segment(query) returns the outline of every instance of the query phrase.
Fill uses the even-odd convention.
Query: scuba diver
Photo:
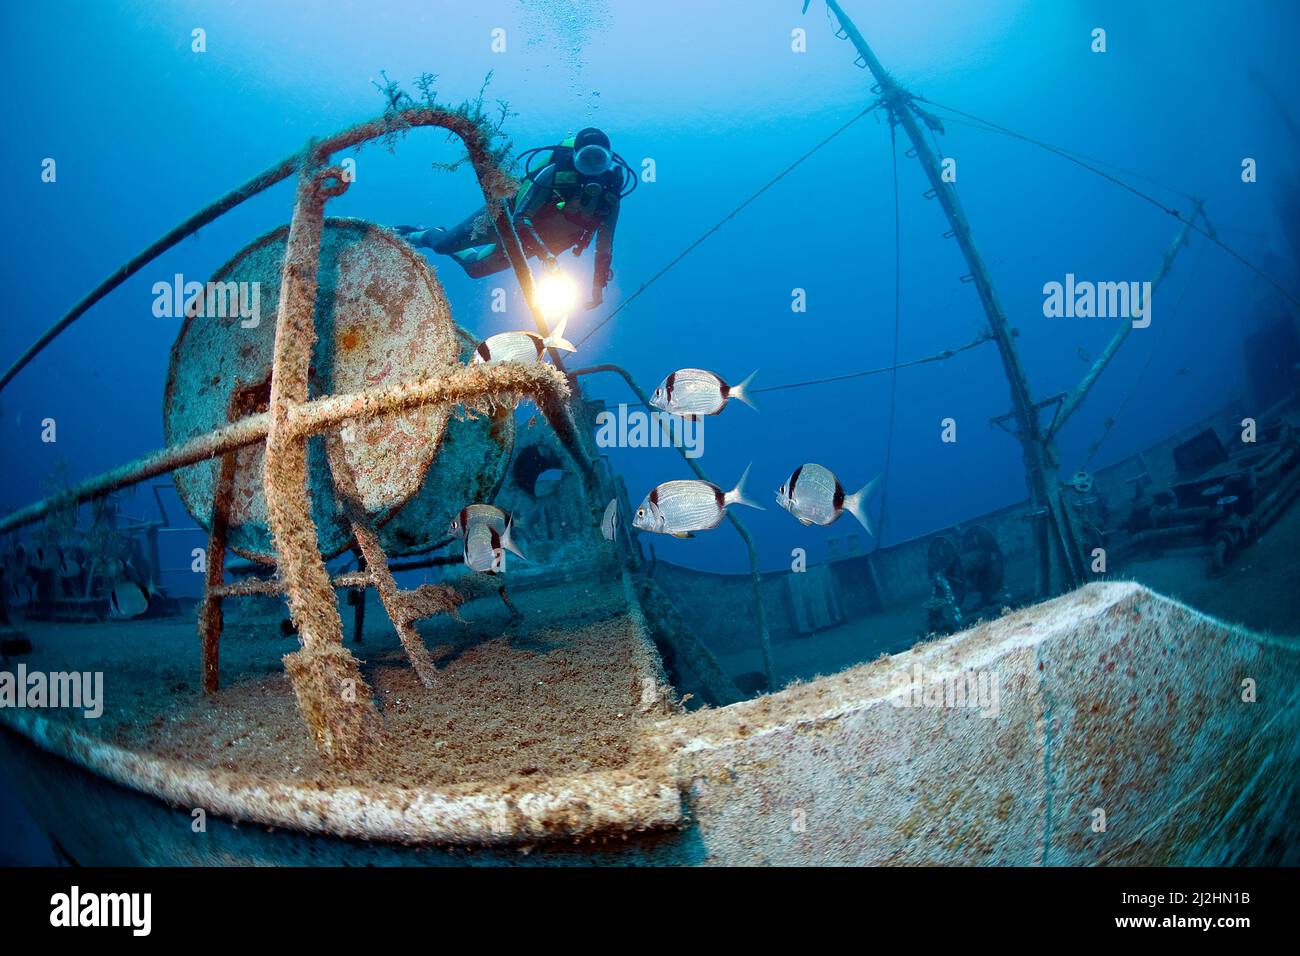
[[[596,247],[591,300],[585,308],[594,308],[603,302],[603,291],[612,276],[612,244],[621,201],[635,189],[637,178],[624,159],[612,151],[607,134],[590,126],[558,144],[526,150],[520,157],[524,164],[524,180],[517,194],[507,202],[517,232],[526,255],[542,259],[553,270],[558,255],[570,248],[578,257],[594,239]],[[414,245],[453,257],[471,278],[479,278],[505,270],[510,266],[505,250],[498,244],[494,225],[483,207],[452,229],[398,225],[394,229]]]

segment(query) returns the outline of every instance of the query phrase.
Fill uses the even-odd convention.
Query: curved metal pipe
[[[1288,445],[1276,453],[1265,463],[1256,467],[1254,471],[1257,480],[1271,477],[1293,459],[1297,452],[1297,447],[1293,445]]]
[[[332,153],[358,145],[402,127],[440,126],[458,135],[464,141],[490,209],[501,206],[500,200],[518,185],[492,158],[478,126],[467,117],[453,110],[422,107],[372,119],[310,144],[308,149],[278,162],[177,225],[109,275],[54,323],[0,377],[0,391],[56,337],[99,301],[157,257],[230,210],[291,176],[304,165],[325,165]],[[510,219],[498,209],[496,220],[501,239],[537,322],[532,276]],[[501,219],[506,219],[504,231]]]
[[[1187,536],[1203,536],[1205,528],[1199,524],[1184,524],[1142,531],[1134,535],[1131,540],[1134,545],[1165,541]]]
[[[1272,525],[1281,515],[1300,490],[1300,469],[1282,477],[1277,485],[1257,508],[1254,517],[1258,531],[1262,532]]]

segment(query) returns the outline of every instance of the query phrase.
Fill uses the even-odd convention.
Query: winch
[[[927,555],[927,568],[932,584],[932,596],[921,604],[928,612],[927,628],[930,633],[951,633],[963,625],[963,604],[972,593],[978,597],[965,609],[967,613],[994,603],[1001,595],[1004,573],[1003,553],[992,533],[983,525],[973,525],[962,531],[938,535],[930,540]]]
[[[421,554],[446,542],[447,517],[467,501],[491,501],[505,476],[514,440],[514,419],[509,413],[456,420],[438,406],[426,406],[346,424],[332,444],[321,437],[309,441],[308,464],[312,511],[323,555],[331,558],[350,547],[352,527],[337,500],[330,466],[345,465],[351,472],[364,509],[373,516],[388,554]],[[350,393],[448,371],[469,355],[472,343],[454,324],[442,287],[423,257],[389,231],[361,220],[328,218],[322,233],[310,384],[311,397]],[[212,295],[194,297],[172,352],[164,397],[164,430],[169,445],[197,436],[268,408],[283,264],[289,229],[286,225],[252,242],[218,270],[206,287],[251,289],[263,320],[253,325]],[[259,443],[238,450],[228,482],[227,544],[238,553],[261,564],[275,561],[263,484],[265,447]],[[174,482],[185,506],[200,524],[210,530],[221,477],[222,459],[210,459],[177,471]]]

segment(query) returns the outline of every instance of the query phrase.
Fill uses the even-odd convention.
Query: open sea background
[[[518,151],[599,124],[634,168],[653,158],[658,173],[624,203],[605,306],[570,318],[574,341],[758,188],[872,102],[871,82],[816,0],[804,16],[797,0],[749,3],[365,2],[81,3],[5,5],[0,78],[5,87],[2,214],[8,228],[0,274],[9,299],[0,315],[0,360],[7,366],[43,328],[122,262],[200,207],[315,137],[381,112],[380,70],[407,85],[428,70],[448,102],[474,96],[490,72],[489,98],[509,101],[508,133]],[[847,10],[899,82],[930,99],[1152,178],[1128,181],[1184,212],[1191,203],[1164,185],[1204,198],[1218,233],[1289,289],[1297,288],[1296,257],[1280,211],[1298,191],[1293,42],[1300,9],[1284,2],[1053,2],[926,0],[847,3]],[[710,237],[587,341],[572,363],[620,362],[647,391],[678,366],[709,367],[733,382],[757,368],[761,387],[891,366],[895,357],[894,187],[889,124],[876,114],[859,120]],[[1,506],[6,512],[44,495],[57,468],[75,481],[161,446],[161,400],[169,350],[181,320],[154,317],[152,286],[177,274],[202,281],[243,245],[289,219],[292,185],[281,184],[213,224],[142,271],[68,330],[0,395]],[[1044,319],[1042,285],[1072,272],[1084,280],[1149,279],[1177,229],[1174,218],[1094,174],[1024,142],[951,122],[938,143],[958,164],[958,190],[1008,312],[1037,397],[1070,389],[1113,333],[1116,319]],[[1242,388],[1240,341],[1255,321],[1281,308],[1281,298],[1227,254],[1194,235],[1155,298],[1152,328],[1134,334],[1061,438],[1064,473],[1077,468],[1158,344],[1159,350],[1092,466],[1116,460],[1221,406]],[[883,543],[900,542],[1025,497],[1019,447],[989,420],[1011,408],[996,348],[986,345],[948,361],[899,371]],[[854,489],[885,468],[891,407],[889,374],[759,395],[762,413],[736,406],[706,424],[704,467],[725,488],[753,461],[752,491],[769,509],[746,513],[765,569],[785,566],[797,545],[815,559],[844,527],[804,529],[774,507],[771,494],[797,464],[817,460]],[[971,342],[985,323],[957,247],[899,133],[900,288],[897,360],[906,361]],[[472,174],[430,169],[456,152],[437,132],[416,131],[392,154],[374,145],[357,154],[357,182],[329,211],[385,223],[455,224],[480,201]],[[509,273],[476,282],[434,256],[457,320],[480,336],[532,325]],[[659,557],[697,569],[742,571],[746,555],[732,532],[656,542]],[[617,449],[611,455],[635,502],[655,483],[690,473],[671,449]],[[613,403],[629,399],[619,380],[589,377],[583,387]],[[197,594],[200,576],[175,573],[164,582],[177,594]],[[187,565],[190,542],[170,537],[168,567]],[[591,253],[563,264],[582,284],[590,281]],[[488,309],[493,287],[506,287],[511,307],[504,316]],[[123,512],[150,515],[153,503],[139,490]],[[1259,182],[1242,184],[1242,157],[1258,160]],[[940,420],[956,418],[958,442],[940,442]],[[1093,28],[1107,30],[1107,52],[1091,53]],[[44,158],[57,160],[57,183],[41,182]],[[45,418],[57,421],[57,443],[40,441]],[[206,53],[191,51],[192,29],[206,30]],[[492,29],[506,30],[506,52],[491,52]],[[806,290],[807,312],[791,311],[793,289]],[[792,51],[793,29],[806,29],[806,53]]]

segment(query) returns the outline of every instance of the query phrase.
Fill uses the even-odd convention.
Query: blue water
[[[652,157],[658,173],[623,204],[606,304],[569,322],[575,340],[778,172],[835,131],[872,100],[871,81],[815,0],[805,17],[797,0],[750,3],[565,3],[54,3],[6,5],[0,37],[5,139],[0,364],[6,366],[51,322],[114,268],[194,211],[307,142],[382,111],[374,79],[436,73],[445,99],[471,97],[491,70],[489,96],[510,101],[509,135],[520,150],[597,123],[634,167]],[[1202,197],[1220,235],[1294,294],[1300,283],[1279,210],[1297,191],[1294,50],[1300,12],[1292,3],[845,1],[848,11],[899,82],[932,100],[1150,177],[1125,181],[1183,212],[1190,202],[1166,186]],[[777,385],[891,365],[895,357],[894,187],[889,124],[873,115],[856,123],[713,234],[587,342],[569,365],[620,362],[648,390],[677,366],[703,366],[734,382],[757,367],[759,385]],[[229,214],[147,267],[74,325],[0,394],[1,512],[40,498],[59,465],[75,480],[161,446],[162,383],[180,320],[153,317],[151,286],[178,273],[201,281],[251,239],[287,221],[293,192],[284,183]],[[1044,319],[1041,286],[1070,272],[1094,281],[1149,279],[1178,226],[1170,215],[1090,172],[1021,141],[950,123],[939,145],[958,162],[957,189],[1011,321],[1036,397],[1071,389],[1114,332],[1116,319]],[[1253,321],[1282,307],[1280,296],[1227,254],[1195,235],[1155,298],[1152,327],[1135,333],[1061,437],[1062,471],[1076,469],[1160,341],[1161,346],[1091,468],[1116,460],[1218,408],[1243,390],[1241,340]],[[1011,409],[996,350],[987,345],[946,362],[899,371],[883,543],[897,542],[1024,498],[1020,448],[988,420]],[[798,463],[823,462],[852,490],[885,468],[891,404],[889,374],[761,395],[762,413],[735,406],[707,424],[703,465],[725,488],[753,461],[753,490],[769,510],[745,513],[765,568],[784,567],[796,545],[817,556],[847,525],[805,530],[772,504],[772,492]],[[897,145],[901,243],[900,362],[969,343],[985,325],[979,303],[921,170]],[[384,223],[454,224],[481,201],[470,172],[434,172],[429,163],[456,155],[439,134],[418,132],[391,154],[373,146],[357,155],[357,181],[329,212]],[[447,260],[435,261],[458,321],[480,335],[532,326],[509,274],[474,282]],[[693,568],[741,570],[746,555],[725,527],[690,541],[656,540],[659,556]],[[690,475],[671,449],[618,449],[611,456],[636,501],[656,482]],[[590,393],[614,403],[629,398],[618,379],[586,378]],[[181,566],[192,543],[174,539],[163,564]],[[488,310],[495,286],[511,293],[508,314]],[[1259,182],[1242,184],[1242,157],[1258,160]],[[958,441],[940,443],[940,420],[957,419]],[[563,266],[585,283],[591,252]],[[147,515],[153,504],[140,491],[123,511]],[[1092,28],[1107,30],[1107,53],[1090,52]],[[197,575],[166,580],[176,592],[194,593]],[[807,52],[791,52],[791,30],[807,30]],[[41,182],[44,158],[57,160],[57,182]],[[206,30],[207,52],[191,52],[193,28]],[[57,443],[40,441],[45,418],[57,421]],[[795,288],[807,290],[807,312],[791,312]],[[506,53],[490,50],[495,27],[506,29]]]

